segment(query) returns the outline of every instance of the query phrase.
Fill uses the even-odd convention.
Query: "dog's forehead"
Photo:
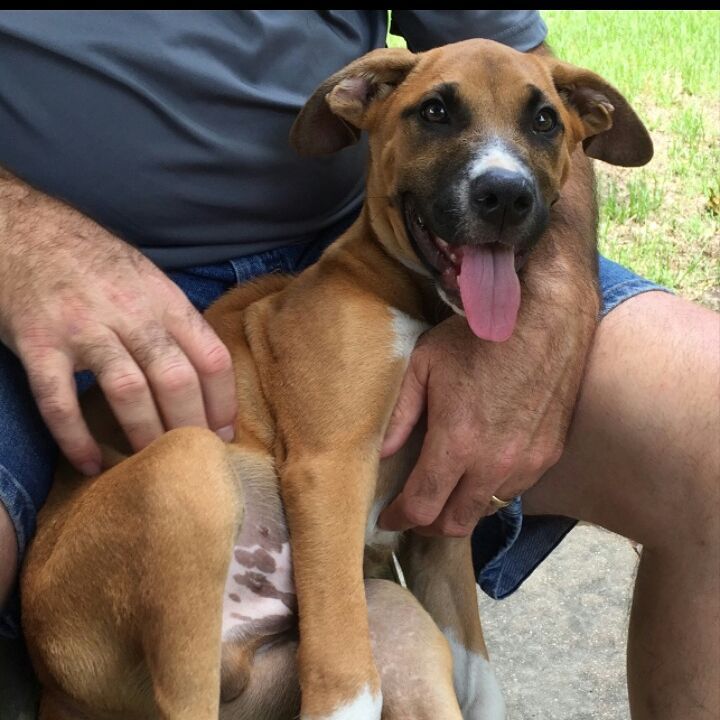
[[[554,89],[549,72],[541,58],[517,51],[507,46],[491,41],[477,39],[462,42],[425,52],[402,89],[408,98],[414,98],[441,84],[451,84],[456,86],[465,100],[472,105],[482,105],[491,101],[497,107],[515,103],[526,96],[530,87],[536,87],[550,96],[554,95]]]

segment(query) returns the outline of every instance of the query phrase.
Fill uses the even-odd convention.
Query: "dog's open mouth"
[[[431,231],[426,222],[416,209],[410,198],[404,200],[404,212],[406,228],[410,240],[420,259],[437,279],[442,290],[441,297],[452,305],[462,309],[474,334],[481,338],[496,341],[506,340],[514,329],[520,302],[520,286],[517,272],[525,261],[528,252],[516,252],[513,247],[499,242],[457,245],[448,243]]]

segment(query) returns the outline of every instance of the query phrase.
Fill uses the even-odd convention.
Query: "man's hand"
[[[494,511],[490,504],[491,495],[508,500],[531,487],[560,457],[576,399],[598,312],[595,248],[595,206],[588,160],[576,153],[571,176],[553,212],[552,223],[527,263],[522,280],[523,301],[514,335],[502,344],[476,339],[462,317],[452,317],[427,333],[419,342],[412,356],[383,445],[382,456],[393,454],[402,446],[426,408],[428,427],[420,457],[400,494],[380,516],[380,527],[395,530],[415,528],[421,533],[460,536],[469,535],[481,517]]]
[[[80,412],[73,376],[74,371],[91,369],[134,450],[142,449],[167,429],[190,425],[210,427],[225,439],[230,439],[236,408],[234,380],[229,353],[215,333],[172,282],[136,250],[68,206],[38,192],[7,173],[0,171],[0,340],[14,351],[25,367],[39,410],[65,456],[81,471],[90,475],[100,471],[101,454]]]

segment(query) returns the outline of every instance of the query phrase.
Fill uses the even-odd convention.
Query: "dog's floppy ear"
[[[401,48],[382,48],[370,52],[339,71],[320,85],[309,99],[294,122],[290,135],[290,144],[300,155],[311,156],[331,154],[358,141],[362,130],[366,127],[368,111],[374,103],[388,96],[396,86],[400,84],[418,61],[418,55]]]
[[[626,166],[640,166],[649,162],[653,154],[653,144],[648,132],[630,105],[618,91],[595,73],[551,58],[548,62],[555,86],[569,110],[579,118],[580,137],[586,155],[615,165]]]

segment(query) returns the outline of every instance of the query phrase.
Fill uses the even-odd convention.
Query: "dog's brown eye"
[[[533,131],[541,133],[546,133],[551,131],[557,126],[557,116],[555,112],[552,108],[547,107],[540,110],[536,115],[533,122]]]
[[[432,99],[424,103],[420,110],[420,114],[423,119],[429,122],[436,123],[448,123],[448,113],[443,103],[437,99]]]

